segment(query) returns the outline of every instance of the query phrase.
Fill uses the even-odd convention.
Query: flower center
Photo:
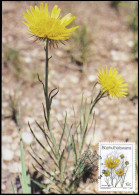
[[[114,78],[112,77],[110,77],[106,80],[105,85],[107,86],[107,90],[111,90],[115,88],[117,83],[116,82]]]
[[[60,34],[62,30],[63,32],[64,28],[61,24],[60,20],[53,18],[41,18],[37,19],[34,26],[35,28],[34,30],[38,32],[36,33],[40,35],[40,37],[45,37],[49,36],[50,33],[52,37],[53,36],[56,36]]]

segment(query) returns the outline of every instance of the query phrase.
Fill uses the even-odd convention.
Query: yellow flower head
[[[46,2],[45,5],[42,3],[40,5],[40,10],[36,5],[35,8],[32,6],[31,5],[30,9],[31,10],[27,9],[27,14],[25,11],[24,15],[24,19],[25,18],[27,22],[23,21],[29,28],[28,32],[32,34],[38,38],[39,39],[46,40],[47,38],[53,41],[63,40],[67,40],[74,30],[78,28],[78,26],[66,29],[68,28],[66,28],[75,18],[75,16],[72,16],[71,13],[69,13],[62,18],[61,18],[60,14],[61,10],[56,4],[53,8],[52,13],[50,13],[48,9],[48,5]]]
[[[109,176],[109,171],[107,170],[105,170],[104,173],[105,176]]]
[[[121,153],[120,158],[123,159],[124,157],[123,153],[122,155]]]
[[[126,161],[125,164],[128,165],[129,165],[129,161]]]
[[[111,157],[109,158],[105,161],[105,166],[109,168],[113,168],[117,167],[120,163],[120,160],[117,158],[116,157],[112,158]]]
[[[117,71],[116,68],[111,67],[109,71],[107,66],[106,68],[106,72],[103,67],[101,71],[99,68],[98,81],[101,86],[103,92],[107,92],[108,94],[109,95],[110,95],[117,98],[120,97],[125,97],[127,94],[128,88],[125,87],[129,84],[126,83],[125,84],[121,74],[117,75]]]
[[[116,170],[115,169],[115,173],[119,176],[122,176],[124,173],[124,168],[120,168]]]

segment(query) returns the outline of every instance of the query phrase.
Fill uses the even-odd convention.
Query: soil
[[[52,56],[49,63],[49,91],[56,87],[59,88],[59,92],[53,101],[51,113],[51,119],[56,138],[58,141],[61,133],[56,118],[63,124],[66,110],[68,114],[69,124],[73,122],[73,115],[72,104],[78,116],[82,94],[87,98],[87,103],[89,103],[92,89],[94,84],[97,80],[98,69],[102,67],[111,66],[116,67],[118,71],[123,77],[128,84],[129,90],[129,95],[125,98],[104,98],[95,106],[95,118],[96,122],[94,140],[91,146],[92,150],[97,149],[99,141],[108,142],[118,141],[123,142],[128,141],[137,143],[137,93],[136,95],[137,87],[135,83],[137,79],[138,62],[133,57],[131,53],[131,47],[133,43],[133,34],[127,25],[127,20],[130,15],[130,10],[129,6],[123,6],[118,12],[110,6],[110,1],[79,1],[48,1],[50,11],[56,3],[61,9],[62,16],[70,12],[76,17],[74,25],[79,25],[81,30],[84,25],[87,28],[86,37],[89,41],[88,50],[86,60],[81,61],[78,45],[75,43],[73,35],[65,45],[59,44],[59,48],[49,48],[49,55]],[[45,55],[43,42],[33,42],[33,39],[27,31],[27,27],[23,23],[23,14],[30,5],[40,4],[40,1],[2,1],[2,55],[3,59],[2,64],[2,193],[12,193],[11,180],[19,189],[20,187],[18,176],[21,169],[20,160],[19,131],[18,126],[14,117],[9,117],[13,114],[10,102],[10,96],[14,98],[15,90],[20,87],[17,93],[16,102],[20,105],[23,140],[26,164],[32,174],[37,178],[32,166],[33,160],[28,152],[30,149],[31,142],[39,153],[39,148],[32,138],[30,132],[28,125],[28,120],[32,128],[43,141],[43,137],[36,125],[34,121],[36,120],[42,123],[44,119],[43,116],[42,102],[44,102],[43,90],[41,85],[37,78],[37,72],[42,80],[44,79],[45,61]],[[14,62],[8,61],[4,54],[9,47],[19,52],[20,73],[15,74]],[[97,183],[93,183],[86,189],[85,193],[99,193],[97,189]],[[93,130],[89,132],[86,141],[87,146],[90,136],[93,136]],[[9,154],[8,159],[3,154],[8,150]],[[40,193],[37,188],[35,193]]]

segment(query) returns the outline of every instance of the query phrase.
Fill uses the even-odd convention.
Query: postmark
[[[99,175],[102,175],[102,178],[99,180],[98,185],[98,190],[101,191],[122,191],[131,192],[135,191],[135,143],[123,142],[100,142],[99,145],[99,156],[100,154],[101,158],[99,161]]]

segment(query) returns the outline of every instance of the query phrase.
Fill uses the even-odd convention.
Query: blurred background
[[[98,69],[107,65],[112,66],[117,68],[118,72],[122,74],[129,87],[129,95],[125,98],[116,99],[104,98],[95,106],[95,118],[96,122],[95,129],[95,133],[91,148],[97,150],[99,141],[107,142],[120,141],[137,142],[137,107],[138,93],[137,89],[138,85],[137,81],[138,63],[138,6],[137,1],[73,1],[49,1],[48,4],[50,12],[56,3],[61,9],[61,15],[63,16],[70,12],[76,18],[72,26],[79,25],[79,29],[76,30],[68,41],[64,45],[60,44],[58,48],[49,48],[49,54],[52,58],[49,64],[49,91],[58,86],[60,91],[53,101],[51,115],[51,119],[56,138],[59,139],[61,133],[56,119],[63,123],[66,110],[68,114],[68,122],[73,123],[74,115],[72,108],[73,104],[78,120],[78,115],[82,92],[87,99],[89,105],[93,85],[97,80]],[[24,20],[23,13],[31,6],[40,5],[40,1],[3,1],[2,4],[2,193],[12,193],[11,184],[11,180],[15,184],[20,192],[20,185],[17,176],[21,170],[18,123],[18,118],[21,118],[23,142],[24,146],[26,165],[33,174],[32,159],[28,152],[30,144],[36,144],[28,127],[28,120],[39,139],[43,141],[43,136],[35,124],[35,120],[43,123],[43,114],[42,103],[44,99],[42,87],[37,78],[37,72],[44,81],[45,59],[45,55],[43,42],[33,42],[33,39],[27,31],[27,27],[21,22]],[[98,193],[97,188],[97,183],[93,183],[88,192]],[[88,145],[91,137],[93,136],[93,129],[88,132],[85,145]],[[18,112],[20,107],[21,113]],[[136,171],[137,169],[137,161],[136,163]]]

